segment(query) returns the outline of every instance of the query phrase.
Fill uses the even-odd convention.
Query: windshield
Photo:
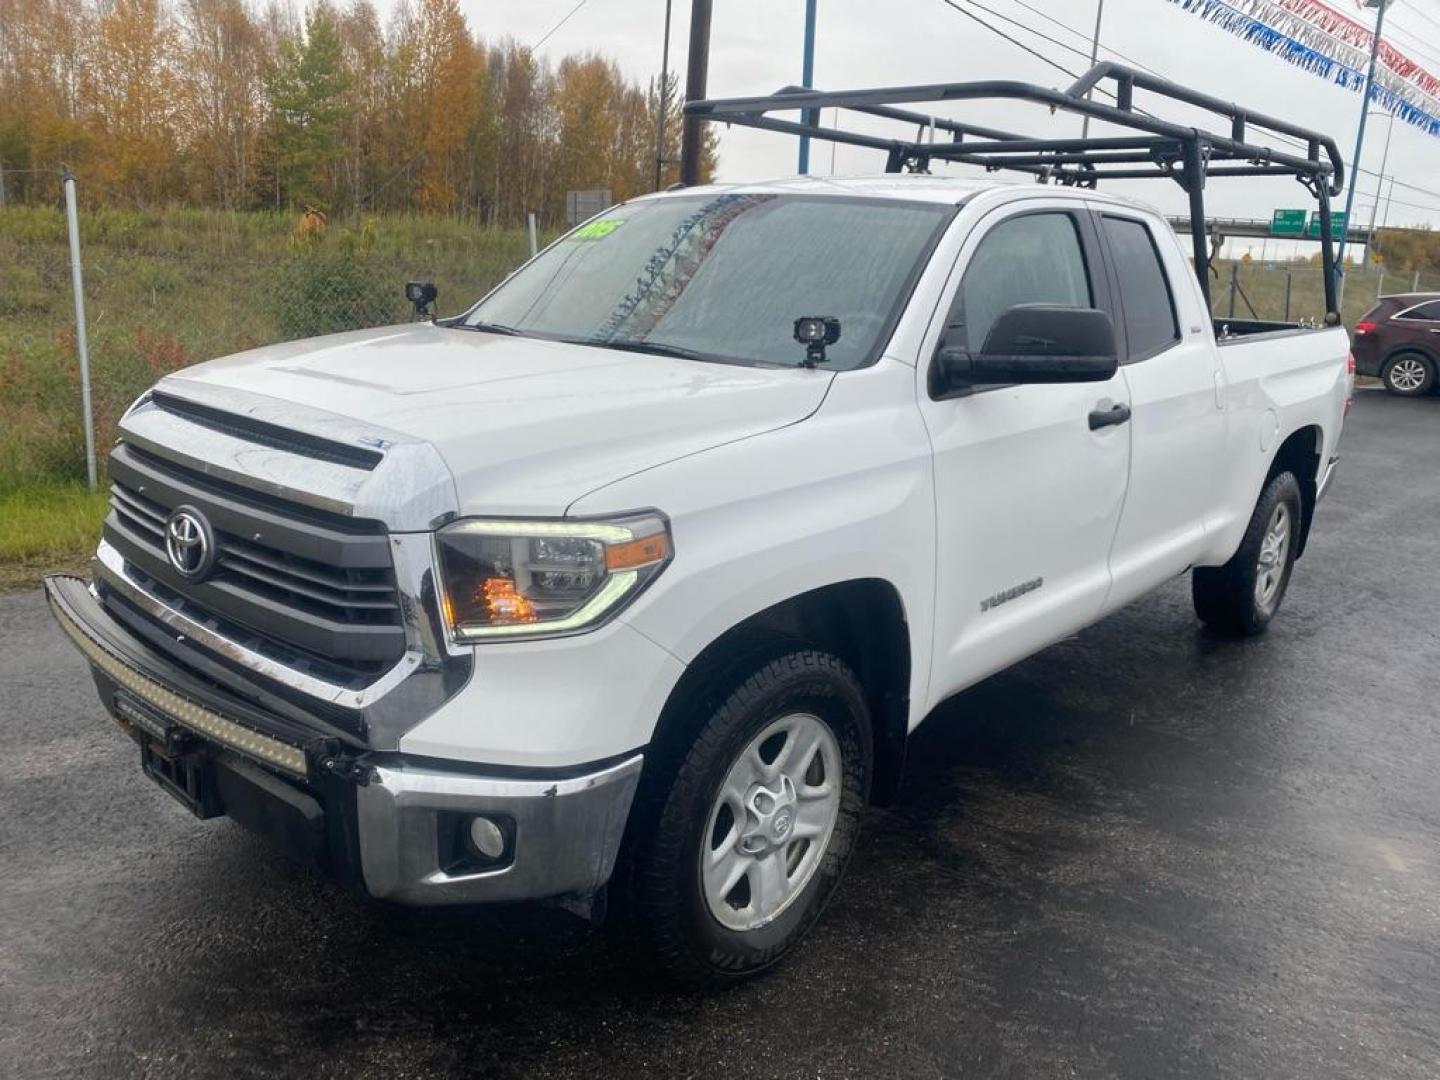
[[[842,336],[825,351],[828,368],[847,369],[871,363],[886,337],[934,239],[956,209],[949,205],[850,197],[722,194],[649,199],[617,207],[568,234],[502,284],[465,317],[464,325],[492,324],[535,336],[750,364],[797,365],[805,361],[805,347],[794,340],[795,319],[808,316],[837,317]]]

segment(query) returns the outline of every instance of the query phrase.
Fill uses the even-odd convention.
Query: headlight
[[[442,607],[455,639],[469,641],[574,633],[595,624],[629,600],[664,568],[672,553],[667,521],[656,513],[605,521],[568,521],[462,520],[437,532],[436,539],[443,588]]]

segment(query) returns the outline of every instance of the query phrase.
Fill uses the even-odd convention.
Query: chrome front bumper
[[[155,720],[144,730],[133,721],[135,703],[169,729],[183,731],[185,751],[208,768],[234,775],[260,776],[243,790],[243,805],[219,808],[248,826],[278,839],[293,838],[297,819],[324,820],[323,828],[308,829],[318,847],[299,853],[379,899],[422,906],[591,896],[608,882],[621,843],[644,758],[639,754],[597,768],[515,777],[485,775],[482,769],[344,747],[317,722],[313,731],[201,679],[153,649],[110,616],[84,581],[63,576],[46,578],[45,591],[54,618],[90,664],[105,703],[122,727],[139,742],[155,736]],[[502,857],[487,861],[465,847],[467,829],[477,814],[501,823],[507,846]]]
[[[593,894],[607,883],[614,865],[641,770],[642,757],[638,755],[598,771],[562,779],[507,779],[442,770],[409,762],[375,767],[371,781],[356,792],[357,817],[365,888],[374,897],[415,905],[508,901]],[[454,830],[464,830],[477,814],[505,823],[510,858],[496,868],[445,865]]]

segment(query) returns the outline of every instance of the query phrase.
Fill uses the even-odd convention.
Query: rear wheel
[[[652,816],[635,837],[633,903],[639,926],[664,966],[687,982],[732,982],[770,966],[811,927],[826,905],[851,855],[867,794],[871,749],[867,699],[854,675],[836,656],[800,649],[736,674],[712,699],[721,703],[707,716],[664,791],[655,791],[652,806],[638,808]]]
[[[1386,389],[1391,393],[1402,396],[1420,396],[1428,393],[1436,386],[1436,370],[1429,359],[1417,353],[1402,353],[1387,360],[1381,370],[1381,379]]]
[[[1246,637],[1263,632],[1282,604],[1297,554],[1302,507],[1299,484],[1292,472],[1282,472],[1271,479],[1262,492],[1240,546],[1233,557],[1224,566],[1196,568],[1192,574],[1192,593],[1195,609],[1201,621],[1217,632]]]

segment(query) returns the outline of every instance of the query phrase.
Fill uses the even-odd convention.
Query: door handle
[[[1131,417],[1131,409],[1127,404],[1117,403],[1107,409],[1098,408],[1090,412],[1088,418],[1090,430],[1094,431],[1109,426],[1119,425],[1128,422]]]

